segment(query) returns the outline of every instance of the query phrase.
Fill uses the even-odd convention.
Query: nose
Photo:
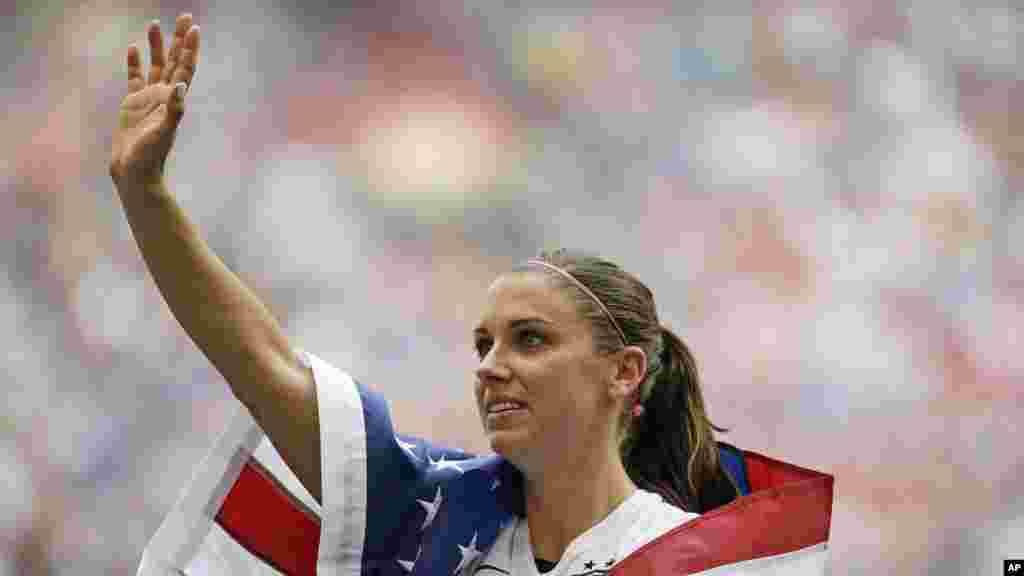
[[[490,381],[496,380],[507,379],[510,371],[503,363],[499,362],[497,346],[492,346],[483,359],[475,372],[480,384],[484,384]]]

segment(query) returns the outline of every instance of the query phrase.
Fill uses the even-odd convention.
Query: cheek
[[[587,388],[588,383],[575,365],[568,364],[553,366],[543,374],[543,378],[536,378],[536,383],[530,393],[540,404],[540,412],[552,426],[564,428],[571,422],[577,421],[584,415],[590,412],[593,399]]]
[[[536,433],[547,447],[555,453],[574,453],[589,442],[589,431],[592,427],[592,410],[587,404],[590,399],[573,393],[565,389],[561,389],[554,393],[546,395],[541,409],[535,412],[537,425]]]

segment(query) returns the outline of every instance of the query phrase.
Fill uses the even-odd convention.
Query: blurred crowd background
[[[1005,557],[1024,557],[1024,16],[1017,1],[886,0],[538,3],[431,1],[358,3],[257,0],[204,4],[175,1],[13,2],[0,2],[0,103],[4,112],[0,143],[0,341],[7,353],[0,420],[0,574],[133,574],[143,548],[235,406],[226,385],[170,315],[140,258],[107,171],[118,106],[126,91],[125,48],[137,42],[148,63],[145,23],[157,17],[168,34],[178,13],[190,11],[203,31],[200,62],[167,174],[170,186],[215,252],[269,304],[297,346],[310,350],[386,394],[399,431],[485,453],[472,396],[473,353],[470,332],[491,279],[524,258],[557,246],[592,250],[638,275],[655,293],[662,321],[688,341],[699,361],[710,414],[732,444],[836,475],[832,574],[999,574]]]

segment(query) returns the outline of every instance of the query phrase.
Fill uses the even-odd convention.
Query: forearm
[[[202,239],[197,227],[190,221],[164,183],[153,183],[147,189],[120,186],[118,192],[136,242],[155,282],[174,315],[196,345],[227,380],[235,395],[249,406],[258,392],[249,388],[262,380],[253,373],[275,353],[281,358],[291,358],[291,351],[278,323],[267,308],[217,256]]]

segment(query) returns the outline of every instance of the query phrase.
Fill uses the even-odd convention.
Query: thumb
[[[178,124],[185,111],[185,95],[187,91],[187,84],[183,82],[179,82],[170,90],[167,102],[167,112],[166,121],[169,128],[173,130]]]

